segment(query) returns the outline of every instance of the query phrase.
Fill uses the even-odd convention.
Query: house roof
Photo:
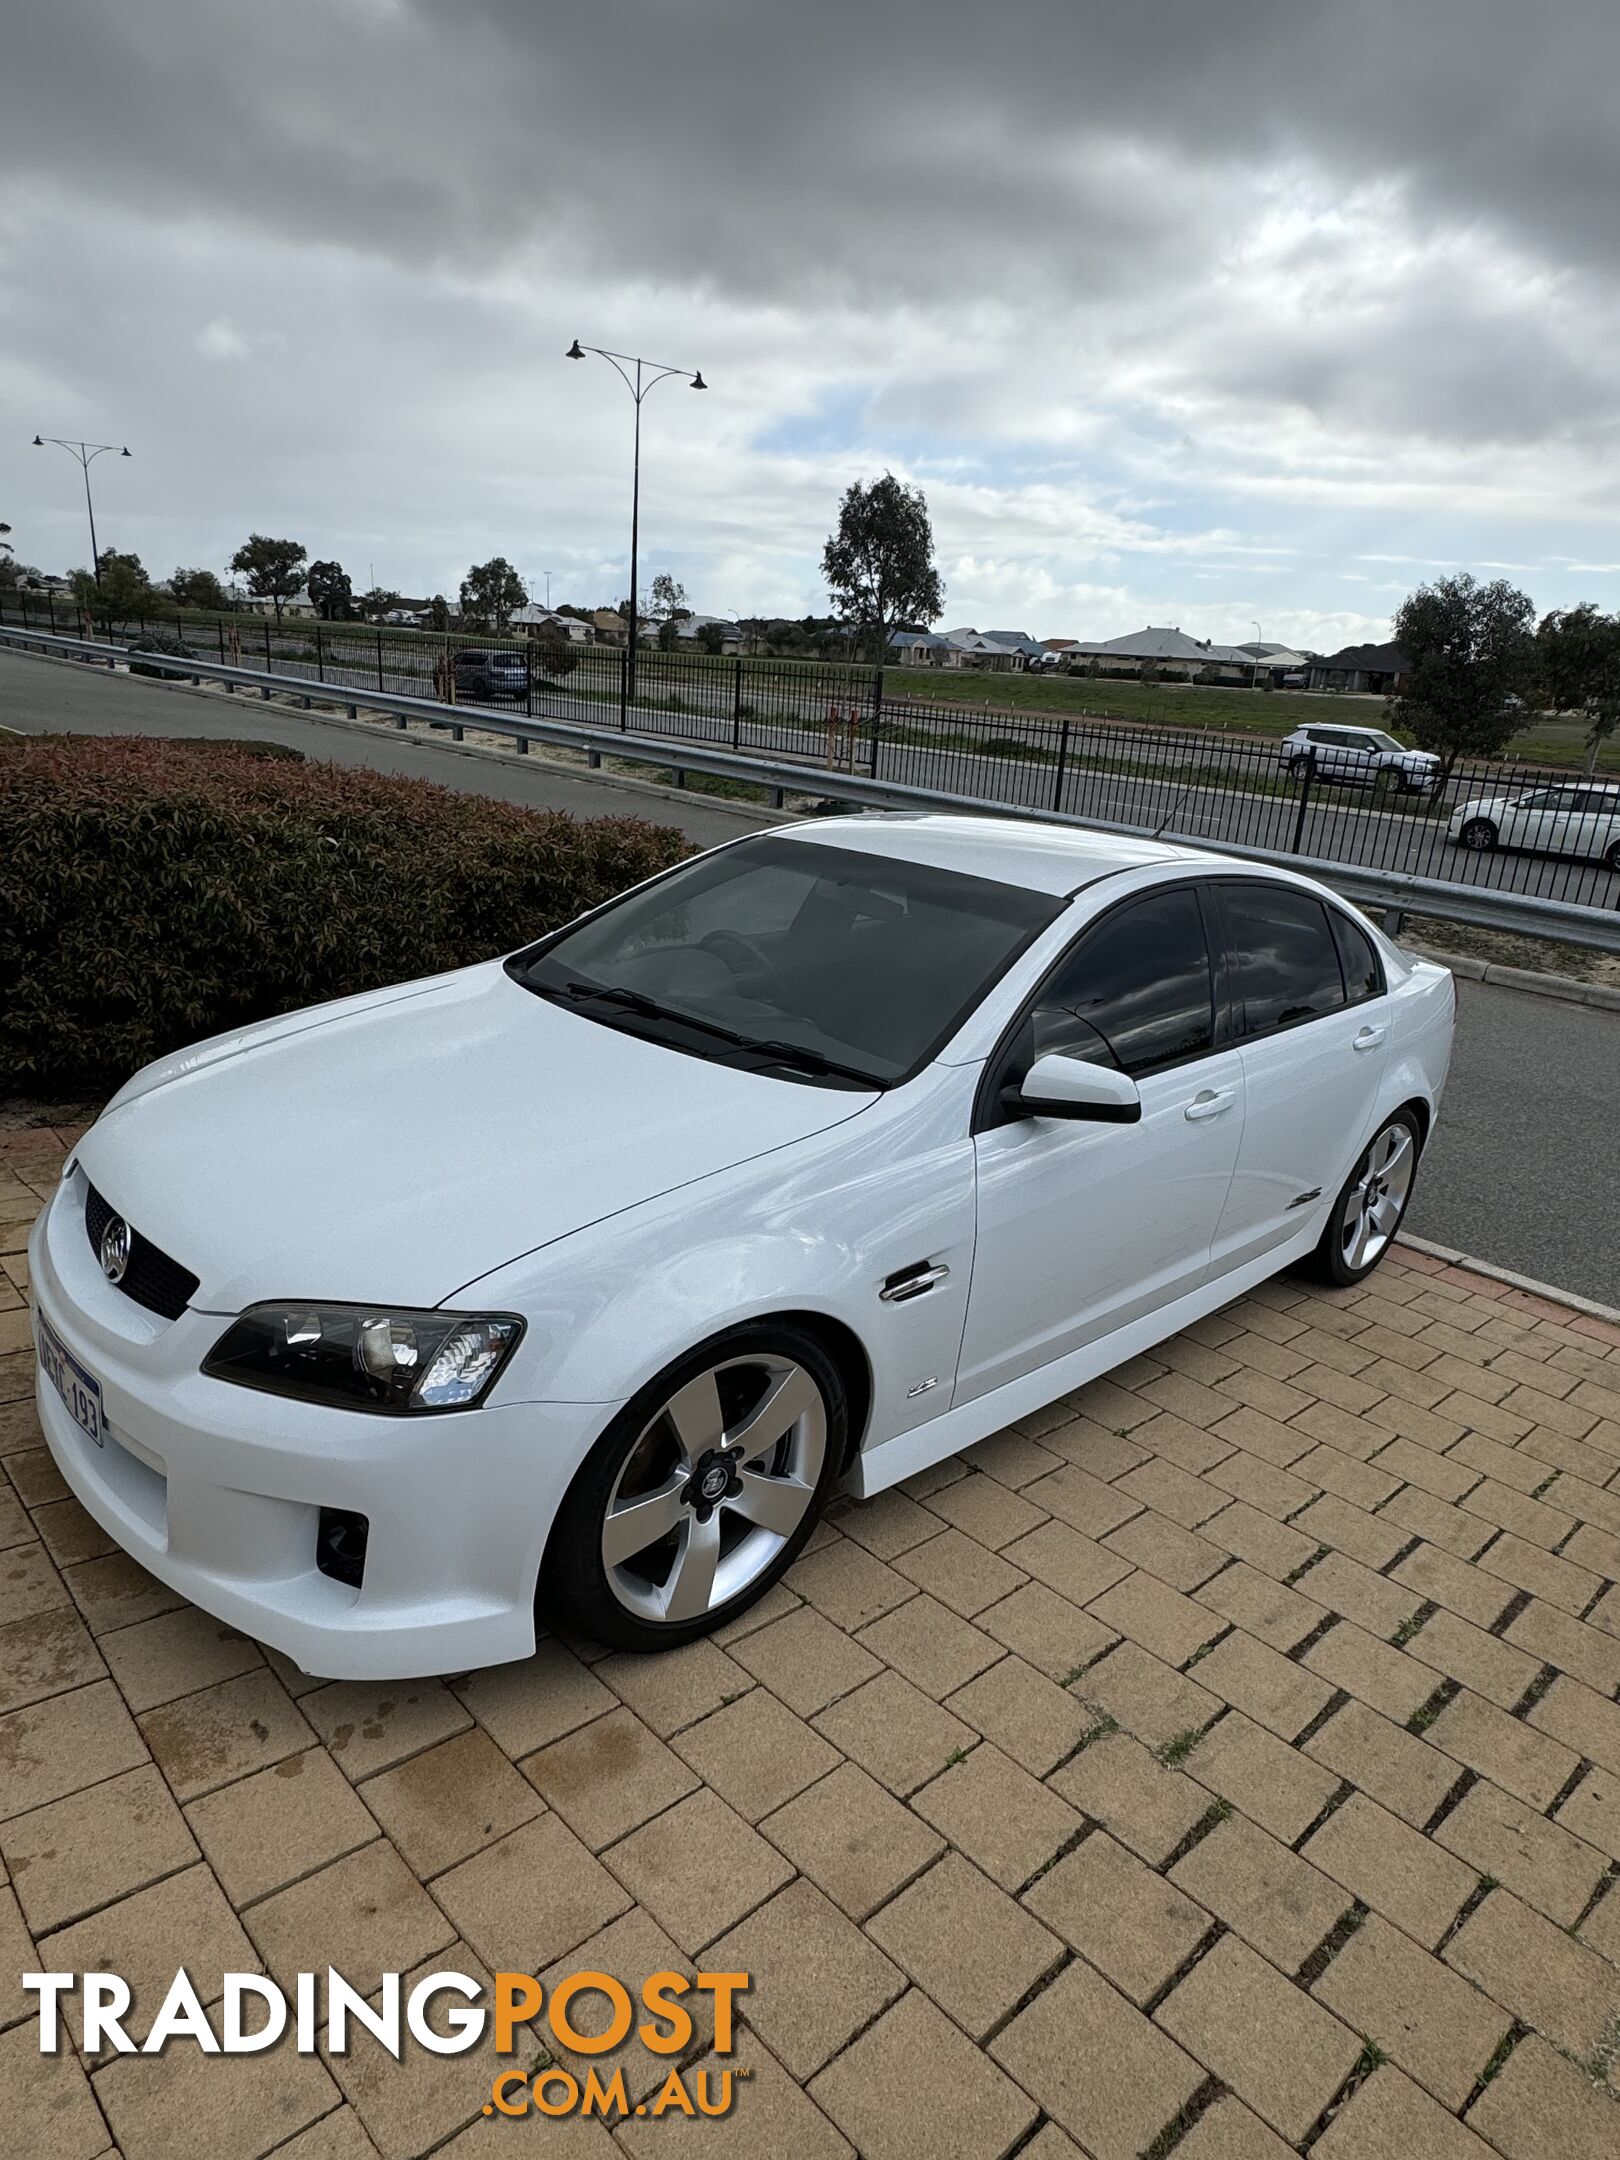
[[[1000,630],[992,629],[983,634],[996,643],[1031,654],[1039,654],[1044,648],[1026,632],[1013,630]]]
[[[1141,631],[1108,641],[1084,644],[1085,651],[1137,660],[1178,660],[1202,664],[1212,662],[1249,664],[1255,656],[1241,649],[1193,638],[1176,627],[1148,626]]]
[[[1275,666],[1305,665],[1309,659],[1309,655],[1289,646],[1267,642],[1248,642],[1234,649],[1255,660]]]
[[[947,639],[927,630],[897,630],[890,633],[889,644],[894,647],[905,647],[942,648],[948,643]]]
[[[1392,642],[1381,644],[1365,644],[1349,646],[1330,656],[1322,664],[1333,668],[1392,673],[1403,672],[1407,665],[1406,655]]]

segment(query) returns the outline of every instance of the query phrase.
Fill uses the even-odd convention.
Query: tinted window
[[[597,1022],[650,1036],[685,1052],[765,1070],[888,1086],[918,1068],[981,998],[1014,957],[1063,907],[1061,898],[873,851],[760,835],[695,861],[507,962],[509,971],[528,988]]]
[[[1345,1005],[1345,990],[1336,949],[1323,906],[1307,894],[1272,885],[1246,882],[1221,887],[1232,971],[1232,993],[1242,1032],[1250,1037],[1320,1016]]]
[[[1349,1002],[1356,1003],[1383,994],[1384,985],[1382,969],[1375,949],[1365,932],[1347,917],[1331,909],[1329,913],[1338,945]]]
[[[1041,992],[1032,1015],[1031,1057],[1055,1052],[1112,1064],[1133,1075],[1213,1048],[1213,1009],[1210,962],[1200,909],[1193,891],[1182,888],[1148,897],[1119,910],[1081,940]]]

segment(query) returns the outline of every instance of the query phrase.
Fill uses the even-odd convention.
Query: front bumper
[[[540,1562],[558,1503],[614,1405],[492,1402],[468,1413],[389,1418],[297,1401],[204,1377],[200,1361],[227,1324],[226,1316],[188,1311],[172,1324],[144,1311],[103,1279],[84,1233],[82,1180],[75,1175],[41,1214],[30,1243],[30,1287],[37,1313],[100,1384],[107,1431],[98,1445],[74,1421],[42,1371],[37,1382],[38,1413],[50,1451],[70,1489],[95,1520],[152,1574],[206,1610],[322,1676],[394,1680],[525,1657],[534,1647],[533,1597]],[[321,1508],[359,1512],[370,1523],[363,1579],[356,1588],[319,1572],[314,1557]]]

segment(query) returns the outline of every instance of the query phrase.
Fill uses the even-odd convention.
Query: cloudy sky
[[[137,549],[152,572],[223,563],[249,528],[293,536],[367,583],[451,593],[469,561],[505,552],[543,596],[597,605],[625,589],[631,404],[603,362],[565,363],[571,338],[703,368],[707,397],[668,382],[644,406],[642,579],[671,568],[708,613],[820,610],[819,550],[848,480],[890,468],[926,489],[948,592],[944,623],[1105,636],[1153,622],[1328,646],[1378,632],[1411,585],[1457,565],[1514,578],[1543,606],[1620,599],[1620,21],[1613,0],[1001,0],[831,0],[792,10],[764,0],[597,0],[569,10],[512,0],[55,0],[11,14],[0,59],[0,506],[22,558],[56,570],[87,559],[79,475],[61,451],[28,449],[33,433],[129,442],[134,458],[96,466],[102,543]]]

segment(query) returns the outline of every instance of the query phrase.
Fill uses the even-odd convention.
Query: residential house
[[[313,618],[318,616],[319,610],[311,600],[306,587],[280,602],[280,614],[282,618]],[[277,616],[277,604],[273,598],[248,595],[241,602],[242,611],[268,617]]]
[[[1246,650],[1192,637],[1176,627],[1149,626],[1138,632],[1107,641],[1078,641],[1069,658],[1086,664],[1095,659],[1103,671],[1133,671],[1150,664],[1162,676],[1191,680],[1212,667],[1224,679],[1240,684],[1251,680],[1256,662]]]
[[[690,649],[706,650],[716,641],[712,638],[705,640],[700,637],[700,631],[707,626],[720,632],[717,649],[722,654],[737,655],[743,650],[743,633],[739,625],[730,619],[695,613],[683,616],[676,624],[676,637],[680,646]]]
[[[611,609],[600,609],[592,612],[591,623],[597,642],[624,646],[628,641],[628,626],[624,617]]]
[[[937,666],[949,664],[947,658],[949,648],[946,639],[931,631],[920,629],[899,629],[890,634],[888,645],[888,664],[900,666]]]
[[[1019,665],[1027,668],[1044,659],[1045,647],[1025,632],[1021,631],[992,629],[983,635],[1015,654]]]
[[[1024,657],[989,635],[969,626],[943,633],[946,655],[942,663],[946,666],[992,672],[1011,672],[1024,666]]]
[[[1237,650],[1252,657],[1255,663],[1257,676],[1268,676],[1279,688],[1286,677],[1307,675],[1313,656],[1288,646],[1264,641],[1243,643]]]
[[[1309,687],[1314,690],[1327,690],[1383,696],[1397,695],[1402,688],[1407,664],[1406,657],[1394,643],[1350,645],[1337,653],[1312,662],[1309,672]]]

